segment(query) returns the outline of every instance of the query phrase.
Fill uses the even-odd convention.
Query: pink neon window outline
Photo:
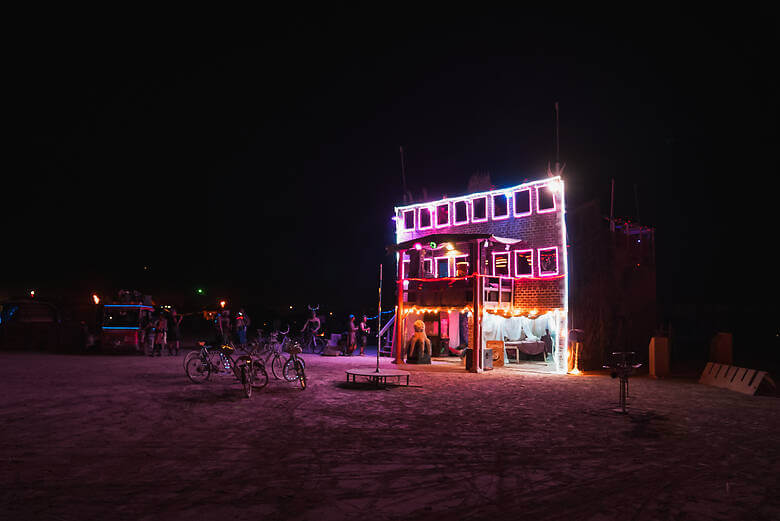
[[[454,271],[453,276],[456,277],[457,275],[458,264],[462,263],[466,263],[466,275],[468,275],[470,268],[470,263],[468,254],[467,255],[454,257]]]
[[[552,200],[553,204],[552,208],[546,209],[540,209],[539,204],[541,200],[540,194],[540,190],[549,190],[549,184],[544,184],[546,185],[541,185],[536,187],[537,211],[539,214],[555,212],[557,208],[557,205],[555,196],[555,192],[552,192]]]
[[[418,216],[418,230],[427,230],[433,228],[433,216],[430,208],[424,207],[419,209]],[[429,222],[429,226],[422,226],[422,216],[424,211],[428,212]]]
[[[484,222],[488,221],[488,200],[487,196],[481,196],[483,197],[478,197],[471,200],[472,215],[471,223],[477,223]],[[475,214],[475,202],[480,199],[484,200],[484,204],[485,214],[484,218],[477,218]]]
[[[513,201],[513,212],[514,217],[522,217],[527,216],[532,214],[531,194],[530,187],[525,189],[519,190],[513,192],[512,202]],[[528,212],[517,213],[517,194],[521,193],[526,191],[528,199]]]
[[[424,259],[423,262],[423,275],[429,274],[433,274],[434,270],[433,259]]]
[[[450,257],[442,256],[444,257],[434,257],[435,277],[437,278],[441,278],[439,272],[439,261],[442,260],[447,260],[447,273],[446,277],[450,277]]]
[[[496,194],[492,196],[492,220],[502,220],[510,218],[509,199],[505,193],[503,194]],[[496,199],[503,197],[506,203],[506,214],[497,216],[495,212],[496,208]]]
[[[442,228],[450,226],[451,218],[450,207],[449,203],[440,204],[436,205],[435,209],[436,223],[436,228]],[[447,209],[447,222],[443,224],[439,224],[439,208],[446,207]]]
[[[558,275],[559,271],[558,247],[551,247],[549,248],[538,249],[538,255],[539,277],[545,277],[554,276]],[[555,272],[542,272],[542,264],[541,260],[543,252],[553,251],[555,255]]]
[[[510,252],[506,251],[502,252],[492,252],[493,257],[493,261],[492,265],[493,271],[493,277],[511,277]],[[498,274],[496,270],[496,256],[506,256],[506,262],[507,260],[506,269],[506,274]]]
[[[468,224],[469,220],[469,201],[454,201],[452,207],[452,215],[451,220],[454,226],[458,226]],[[462,221],[457,220],[457,204],[463,204],[465,208],[465,212],[466,218]]]
[[[516,250],[513,252],[515,261],[514,263],[515,271],[515,278],[524,278],[533,277],[534,267],[534,262],[533,249],[529,249],[527,250]],[[525,253],[529,253],[528,257],[530,260],[530,273],[526,274],[520,274],[518,271],[519,262],[517,260],[519,255]]]
[[[413,210],[406,210],[402,212],[401,219],[402,224],[401,226],[403,231],[414,230],[415,228],[415,215],[414,217],[415,211]],[[410,213],[412,217],[411,220],[412,222],[410,227],[407,226],[406,215]]]

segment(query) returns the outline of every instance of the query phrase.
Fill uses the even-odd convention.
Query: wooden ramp
[[[719,363],[709,362],[704,369],[700,378],[699,383],[727,389],[749,395],[754,395],[762,381],[765,379],[774,387],[774,383],[768,375],[766,371],[761,371],[733,366]]]

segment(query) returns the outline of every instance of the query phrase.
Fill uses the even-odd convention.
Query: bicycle
[[[277,333],[273,335],[276,339],[266,343],[261,351],[269,351],[264,361],[266,367],[270,365],[273,376],[277,379],[285,379],[283,370],[287,360],[280,354],[287,351],[287,347],[291,341],[288,337],[289,326],[286,331]],[[281,342],[277,339],[281,335]],[[301,358],[301,362],[305,364]]]
[[[305,366],[302,359],[297,356],[302,352],[302,348],[298,342],[292,342],[286,349],[290,356],[283,368],[283,375],[286,380],[291,382],[297,380],[300,385],[302,390],[307,388],[307,378],[305,372]]]
[[[185,370],[188,377],[193,383],[199,384],[209,380],[212,373],[216,374],[230,372],[238,379],[247,398],[251,397],[253,388],[261,388],[267,386],[268,378],[261,360],[254,360],[248,356],[242,355],[234,359],[231,354],[233,348],[227,344],[216,348],[207,345],[203,342],[199,342],[201,349],[196,356],[189,357]],[[219,359],[217,364],[214,360],[214,351]]]
[[[321,354],[328,343],[323,336],[309,331],[306,331],[301,334],[299,341],[304,351],[308,351],[314,354]]]
[[[205,343],[206,342],[198,342],[198,344],[202,349],[190,351],[184,358],[183,362],[183,366],[186,372],[186,367],[188,362],[190,358],[199,356]],[[228,346],[231,350],[235,350],[235,346],[233,343],[232,339],[228,338],[224,340],[227,342],[224,345]],[[219,358],[216,350],[210,352],[211,358],[215,359],[212,361],[216,364],[216,360]]]

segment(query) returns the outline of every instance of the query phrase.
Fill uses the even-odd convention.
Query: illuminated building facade
[[[422,319],[426,324],[426,332],[432,340],[434,355],[445,352],[446,346],[472,347],[472,371],[480,372],[483,367],[483,352],[487,340],[538,340],[547,332],[553,340],[553,365],[563,373],[566,367],[568,312],[568,267],[567,258],[564,183],[560,177],[549,177],[520,185],[434,201],[395,207],[398,303],[395,338],[409,339],[413,322]],[[402,349],[395,349],[395,356],[401,363]]]

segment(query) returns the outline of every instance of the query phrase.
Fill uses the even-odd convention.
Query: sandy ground
[[[538,519],[595,520],[779,519],[780,401],[775,397],[752,397],[683,380],[631,379],[630,415],[616,415],[618,383],[606,376],[564,376],[547,374],[531,363],[522,370],[499,369],[482,375],[468,374],[451,365],[412,369],[412,387],[379,390],[345,385],[344,369],[375,364],[373,358],[331,358],[306,355],[310,386],[305,392],[292,384],[275,381],[249,399],[243,398],[237,383],[226,376],[203,386],[189,383],[182,369],[182,358],[88,357],[35,354],[0,354],[5,369],[0,390],[0,483],[0,519],[256,520],[405,519]]]

